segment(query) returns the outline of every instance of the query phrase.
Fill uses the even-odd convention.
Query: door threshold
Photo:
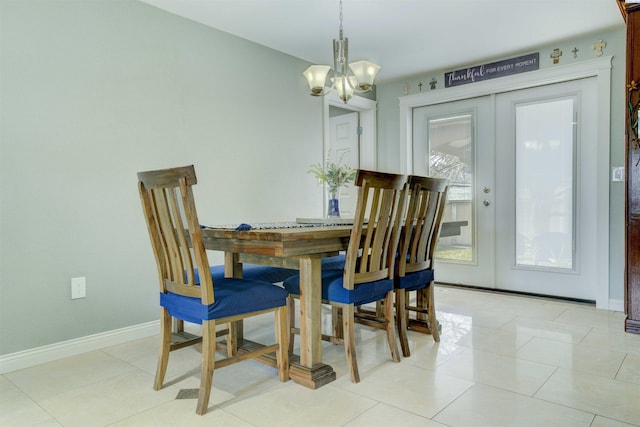
[[[449,283],[436,281],[435,284],[438,286],[456,288],[460,288],[484,292],[501,294],[522,296],[556,301],[569,302],[592,306],[596,306],[596,301],[584,299],[568,297],[556,296],[519,291],[498,289],[493,288],[453,283]]]

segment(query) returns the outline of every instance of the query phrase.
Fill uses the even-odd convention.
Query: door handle
[[[486,207],[490,205],[490,201],[487,199],[486,199],[483,201],[483,205]]]

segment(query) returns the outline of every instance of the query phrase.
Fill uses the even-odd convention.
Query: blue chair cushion
[[[330,269],[328,270],[323,270],[321,275],[322,285],[322,299],[327,301],[350,304],[359,305],[365,304],[382,299],[388,292],[393,290],[393,280],[387,279],[355,285],[354,290],[348,290],[343,287],[343,269]],[[289,293],[299,295],[300,293],[300,283],[299,274],[284,281],[283,286]]]
[[[396,283],[396,287],[400,289],[404,289],[407,291],[411,291],[427,287],[434,279],[434,269],[426,269],[417,272],[413,272],[408,274],[403,277],[397,277]]]
[[[341,254],[336,256],[322,258],[321,260],[322,270],[329,269],[344,269],[345,262],[346,260],[346,256]]]
[[[171,316],[193,323],[201,324],[203,320],[219,319],[230,316],[284,306],[288,295],[287,291],[270,283],[244,279],[219,279],[214,282],[215,303],[208,305],[202,304],[200,298],[195,298],[169,293],[160,293],[160,305],[166,308]]]
[[[243,279],[259,280],[271,283],[279,283],[292,276],[298,274],[297,270],[278,267],[274,267],[262,265],[250,264],[243,264]],[[210,269],[214,284],[219,280],[224,278],[224,265],[218,265],[210,267]],[[198,278],[195,283],[199,283]]]

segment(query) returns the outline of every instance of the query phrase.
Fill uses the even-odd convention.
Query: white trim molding
[[[599,161],[596,169],[597,177],[597,200],[607,202],[598,204],[596,237],[598,246],[597,251],[600,266],[596,280],[599,285],[596,291],[596,307],[603,309],[616,309],[609,299],[609,191],[611,96],[611,77],[612,57],[608,56],[561,66],[554,67],[450,88],[399,97],[400,111],[400,141],[405,142],[399,146],[402,173],[413,173],[412,150],[412,112],[413,108],[461,100],[574,80],[591,77],[597,77],[598,104],[597,109],[597,129],[598,134],[597,157]]]
[[[0,374],[2,374],[48,362],[100,349],[159,334],[160,330],[159,321],[150,322],[70,340],[5,355],[0,356]]]

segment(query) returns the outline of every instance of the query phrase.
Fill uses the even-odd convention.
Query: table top
[[[352,226],[348,225],[338,225],[336,226],[316,226],[285,228],[268,228],[244,230],[238,230],[227,228],[203,227],[201,231],[206,248],[212,250],[219,250],[227,252],[261,255],[276,257],[292,257],[312,254],[323,255],[347,249]]]

